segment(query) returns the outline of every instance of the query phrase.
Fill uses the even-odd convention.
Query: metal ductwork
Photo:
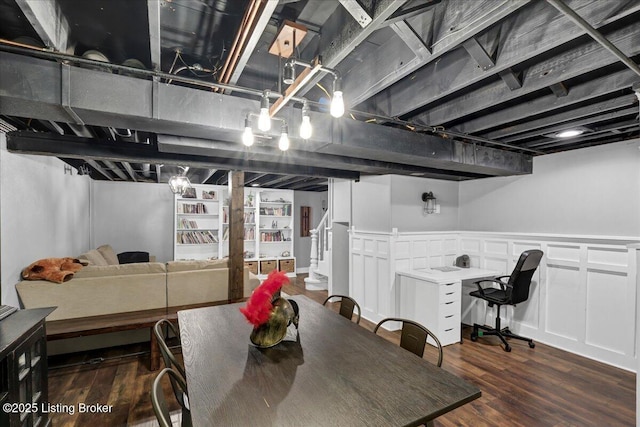
[[[277,130],[266,136],[260,150],[245,150],[240,142],[247,114],[259,110],[259,101],[179,86],[162,84],[155,81],[102,72],[0,51],[0,114],[30,117],[45,120],[145,131],[165,135],[179,135],[181,139],[159,138],[159,147],[166,152],[195,152],[199,155],[224,156],[276,163],[288,161],[276,148]],[[366,165],[359,164],[363,159],[372,161],[388,173],[406,173],[406,171],[394,172],[393,165],[408,165],[429,170],[454,171],[482,176],[514,175],[532,173],[531,155],[473,144],[416,132],[346,119],[336,120],[325,114],[311,112],[311,119],[314,126],[314,136],[309,142],[293,139],[292,150],[302,159],[308,156],[318,163],[330,163],[332,168],[367,172]],[[288,107],[278,115],[288,121],[291,135],[296,135],[301,118],[300,110]],[[372,167],[369,173],[378,173],[376,168]]]

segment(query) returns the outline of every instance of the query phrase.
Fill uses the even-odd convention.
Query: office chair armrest
[[[497,278],[492,278],[488,279],[484,279],[473,282],[477,287],[480,294],[484,296],[484,290],[480,285],[480,283],[485,282],[491,282],[499,284],[502,290],[504,291],[508,285]],[[508,276],[502,276],[505,277],[510,277]]]

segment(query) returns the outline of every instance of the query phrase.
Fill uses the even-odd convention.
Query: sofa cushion
[[[228,268],[228,260],[224,259],[216,259],[212,260],[195,260],[175,261],[171,261],[167,263],[167,272],[177,272],[210,269],[221,269]]]
[[[163,263],[133,263],[131,264],[107,265],[92,265],[85,267],[75,274],[75,278],[103,277],[129,275],[144,274],[163,273],[167,272]]]
[[[101,246],[97,248],[97,250],[103,257],[106,261],[108,265],[118,265],[119,261],[117,255],[113,249],[110,245],[106,244]]]
[[[76,257],[79,259],[88,261],[89,265],[105,266],[109,264],[108,263],[99,251],[95,249],[91,250]]]

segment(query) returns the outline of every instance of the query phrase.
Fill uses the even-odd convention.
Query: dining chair
[[[174,324],[170,321],[166,319],[160,319],[154,326],[154,333],[156,337],[161,354],[165,364],[165,368],[169,368],[175,370],[184,379],[186,375],[184,367],[177,359],[169,347],[165,339],[169,332],[176,336],[179,340],[179,332]],[[189,409],[188,398],[186,384],[182,388],[174,376],[170,376],[170,381],[175,397],[182,409],[182,426],[191,426],[191,417]]]
[[[331,299],[336,298],[341,298],[340,305],[339,314],[348,319],[352,320],[354,309],[357,309],[357,313],[356,323],[359,324],[361,317],[361,312],[360,307],[356,301],[352,298],[348,296],[333,294],[335,295],[328,296],[323,303],[325,306]]]
[[[165,376],[168,376],[172,385],[176,384],[183,394],[186,396],[187,390],[185,378],[172,368],[164,368],[156,377],[152,385],[151,396],[152,406],[160,427],[171,427],[173,426],[168,406],[163,388],[163,380]],[[182,415],[182,421],[181,426],[186,427],[192,427],[190,412],[188,419],[185,419],[185,412],[183,406]]]
[[[373,332],[376,333],[382,324],[392,321],[402,322],[400,346],[422,358],[424,354],[424,350],[428,338],[431,338],[435,343],[435,345],[438,350],[438,357],[437,366],[441,368],[443,360],[443,351],[442,346],[435,334],[422,325],[414,321],[401,318],[385,318],[376,325]]]

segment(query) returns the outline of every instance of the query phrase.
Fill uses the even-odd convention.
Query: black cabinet
[[[33,427],[43,427],[49,425],[48,413],[42,410],[48,402],[47,383],[47,366],[45,320],[46,316],[52,312],[55,308],[39,308],[20,310],[0,321],[0,426]]]

